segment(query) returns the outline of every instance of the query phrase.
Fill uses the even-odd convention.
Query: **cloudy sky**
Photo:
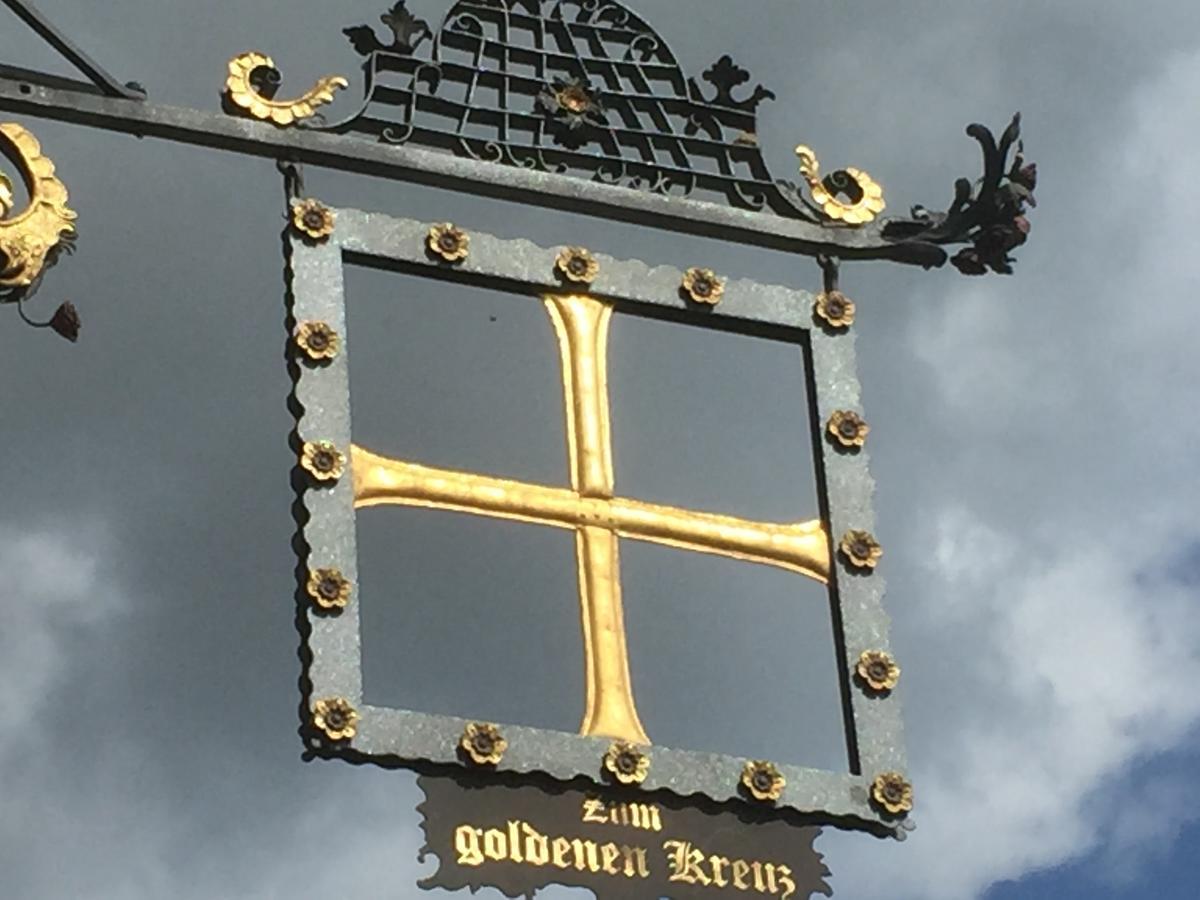
[[[947,202],[954,178],[978,173],[977,149],[961,130],[971,120],[1001,128],[1017,108],[1041,176],[1032,234],[1014,276],[980,279],[882,264],[846,265],[842,286],[859,304],[858,343],[895,648],[901,662],[918,831],[904,844],[830,832],[821,839],[838,896],[943,899],[1194,897],[1196,886],[1200,653],[1200,491],[1190,473],[1200,438],[1194,341],[1200,194],[1191,149],[1200,131],[1200,30],[1187,0],[1008,0],[1004,3],[840,0],[642,0],[637,6],[694,74],[729,52],[779,95],[760,112],[760,135],[777,177],[792,177],[791,147],[803,140],[829,164],[858,164],[885,186],[892,211]],[[22,118],[57,162],[80,216],[80,251],[51,274],[31,313],[71,298],[85,319],[78,346],[23,327],[14,313],[0,323],[1,415],[8,441],[0,516],[0,786],[0,870],[11,898],[401,897],[430,867],[416,864],[418,792],[409,774],[300,760],[293,588],[279,182],[271,163]],[[581,688],[571,546],[566,535],[442,514],[371,510],[362,551],[367,699],[572,729]],[[840,758],[828,618],[813,587],[768,570],[631,545],[623,549],[633,665],[642,712],[656,740],[834,768]],[[357,433],[364,444],[431,463],[561,484],[565,478],[554,348],[543,314],[527,301],[357,271],[348,278]],[[786,346],[620,319],[613,330],[613,399],[618,485],[625,495],[771,519],[808,518],[813,510],[798,358]],[[180,0],[41,0],[39,6],[122,80],[137,79],[157,102],[216,109],[226,59],[253,47],[273,54],[288,88],[359,66],[341,28],[377,19],[383,0],[185,3]],[[566,235],[601,252],[817,289],[814,262],[335,174],[309,171],[309,191],[331,202],[558,245]],[[0,60],[65,72],[7,10],[0,10]],[[463,674],[471,663],[508,667],[518,692]],[[445,0],[411,0],[419,16],[439,20]]]

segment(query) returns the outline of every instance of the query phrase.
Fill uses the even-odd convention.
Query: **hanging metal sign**
[[[904,775],[899,707],[893,692],[900,671],[888,653],[871,497],[873,487],[863,446],[867,431],[854,372],[853,305],[833,291],[818,294],[734,279],[698,267],[685,271],[616,259],[578,247],[544,247],[473,232],[449,223],[426,223],[322,205],[310,199],[294,201],[289,237],[297,440],[307,573],[301,594],[307,609],[312,750],[337,755],[456,764],[488,771],[549,774],[564,781],[580,777],[795,811],[882,834],[894,832],[912,804]],[[374,706],[362,701],[360,607],[371,599],[357,593],[356,511],[384,504],[443,510],[572,530],[576,536],[585,687],[579,735]],[[625,540],[644,541],[781,568],[829,586],[837,606],[843,693],[854,755],[850,774],[812,770],[771,761],[715,756],[705,750],[653,747],[636,708],[627,658],[618,547]],[[444,281],[499,286],[545,307],[547,340],[556,340],[560,352],[570,488],[531,484],[402,459],[356,444],[350,414],[352,334],[347,332],[343,269],[350,258]],[[792,342],[804,358],[813,402],[810,419],[824,516],[793,523],[751,521],[716,512],[667,507],[619,495],[610,448],[607,373],[607,335],[612,316],[666,312],[691,325],[754,333]]]
[[[551,884],[589,888],[599,897],[717,898],[739,896],[799,900],[816,894],[833,895],[826,878],[829,873],[812,845],[819,829],[755,815],[753,810],[732,811],[708,808],[668,795],[649,799],[637,792],[582,790],[555,785],[494,780],[481,785],[466,773],[457,777],[419,776],[418,783],[428,798],[419,808],[426,840],[423,853],[436,856],[439,868],[420,883],[423,888],[462,889],[497,888],[508,897],[526,897]]]
[[[329,74],[301,93],[287,92],[269,55],[240,53],[225,67],[223,113],[153,105],[140,85],[120,83],[51,26],[27,0],[2,0],[87,77],[81,81],[0,65],[0,109],[276,159],[289,179],[289,324],[302,577],[298,585],[305,665],[302,725],[310,754],[420,768],[428,846],[440,859],[430,886],[497,886],[513,895],[553,882],[591,887],[599,895],[698,896],[751,892],[786,898],[829,889],[811,845],[813,825],[826,824],[903,838],[912,806],[896,691],[901,670],[890,652],[865,444],[869,433],[854,369],[855,303],[838,288],[839,261],[877,258],[934,268],[949,261],[964,274],[1010,273],[1013,251],[1026,240],[1037,170],[1023,158],[1016,116],[998,141],[980,124],[966,129],[984,151],[983,177],[957,180],[949,208],[886,219],[884,189],[865,171],[850,166],[824,173],[811,148],[797,145],[798,182],[772,178],[761,152],[758,110],[775,96],[726,56],[692,79],[652,27],[621,4],[607,0],[457,0],[436,28],[397,2],[380,17],[384,31],[364,25],[344,30],[363,62],[363,96],[348,115],[333,115],[351,79]],[[358,510],[379,505],[437,509],[568,530],[575,535],[585,688],[577,734],[384,707],[363,701],[361,654],[357,548]],[[633,692],[623,613],[619,546],[631,540],[780,568],[828,588],[849,765],[838,773],[653,744],[654,723],[642,721]],[[343,269],[348,263],[380,266],[443,282],[487,286],[523,296],[545,309],[545,337],[559,348],[569,487],[556,487],[461,471],[355,443]],[[614,316],[643,315],[791,343],[804,360],[818,502],[807,522],[767,522],[652,503],[619,491],[609,432],[607,333]],[[422,222],[330,205],[298,191],[300,164],[312,164],[818,257],[824,275],[818,292],[727,277],[699,260],[688,270],[612,256],[569,242],[551,248],[485,234],[465,222]],[[0,175],[0,300],[22,300],[74,231],[64,186],[26,128],[3,123],[0,142],[28,187],[29,209],[15,211],[12,181]]]

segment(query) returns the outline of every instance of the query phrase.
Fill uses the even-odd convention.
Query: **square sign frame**
[[[827,438],[825,424],[836,410],[862,411],[852,331],[827,330],[814,315],[813,293],[731,278],[717,308],[691,303],[680,291],[683,271],[595,254],[600,273],[583,292],[624,312],[670,319],[682,324],[783,338],[803,353],[820,517],[828,540],[829,588],[849,765],[845,773],[778,764],[787,784],[779,800],[766,806],[814,822],[901,838],[909,825],[872,802],[872,782],[881,773],[905,771],[900,705],[895,691],[873,694],[856,679],[855,666],[863,651],[889,651],[889,622],[882,605],[884,583],[879,573],[855,570],[838,554],[838,536],[852,530],[874,531],[873,485],[865,449],[849,453]],[[307,744],[315,755],[341,757],[393,766],[465,766],[457,747],[470,720],[363,703],[357,566],[355,493],[349,457],[344,476],[320,483],[297,465],[296,479],[305,556],[299,569],[304,668],[302,713]],[[333,209],[335,225],[330,236],[314,242],[289,230],[287,240],[292,322],[324,321],[342,337],[341,351],[317,365],[297,353],[292,357],[297,443],[328,441],[345,450],[352,445],[349,367],[352,338],[346,323],[344,267],[349,263],[395,269],[405,273],[538,297],[576,293],[555,276],[558,249],[471,232],[469,256],[450,265],[426,249],[431,224],[351,209]],[[562,782],[583,778],[602,784],[602,761],[612,739],[501,724],[508,747],[496,769],[508,773],[541,773]],[[700,794],[720,804],[764,807],[739,789],[746,758],[654,746],[647,749],[653,761],[641,790],[670,792],[683,797]],[[312,729],[310,705],[323,696],[345,698],[358,713],[355,736],[334,744]],[[330,613],[307,599],[305,569],[336,568],[356,587],[347,607]]]

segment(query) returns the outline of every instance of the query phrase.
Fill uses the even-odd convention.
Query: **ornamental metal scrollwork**
[[[1017,139],[1017,118],[997,146],[988,129],[974,124],[967,131],[984,146],[986,172],[976,188],[964,178],[957,184],[955,201],[945,214],[916,206],[908,219],[879,219],[885,205],[882,188],[862,169],[847,167],[822,175],[814,152],[799,145],[801,183],[772,178],[762,153],[756,112],[775,93],[760,84],[749,91],[750,73],[725,54],[697,79],[686,76],[670,48],[644,20],[612,0],[456,0],[436,29],[407,10],[406,0],[398,0],[380,17],[385,33],[367,24],[345,28],[344,33],[364,60],[364,97],[356,111],[333,123],[314,116],[297,127],[369,138],[387,144],[413,144],[480,161],[569,176],[660,195],[715,200],[736,208],[802,220],[826,230],[831,245],[861,246],[846,231],[855,231],[880,254],[933,268],[949,260],[944,244],[969,244],[951,260],[963,273],[1011,272],[1011,250],[1023,243],[1030,227],[1023,208],[1032,205],[1036,168],[1025,164],[1020,149],[1006,176],[1006,154]]]
[[[760,84],[742,98],[734,94],[751,76],[726,54],[701,75],[709,90],[686,76],[670,49],[646,22],[621,4],[599,0],[457,0],[435,30],[408,11],[402,0],[380,18],[393,34],[390,41],[368,24],[343,29],[355,50],[364,57],[365,97],[358,111],[336,122],[304,124],[315,129],[366,136],[392,145],[409,142],[480,160],[576,177],[673,197],[712,194],[730,205],[820,222],[818,215],[777,187],[767,168],[758,143],[757,107],[776,95]]]
[[[1013,118],[997,143],[991,131],[979,123],[967,126],[966,133],[980,143],[984,159],[984,174],[976,183],[962,177],[955,183],[955,198],[945,213],[934,212],[920,206],[912,207],[910,219],[890,221],[884,225],[883,236],[892,240],[936,244],[971,243],[950,260],[964,274],[979,275],[990,271],[1011,275],[1013,259],[1008,253],[1026,241],[1031,226],[1025,214],[1025,206],[1037,206],[1033,194],[1037,181],[1036,163],[1026,163],[1020,135],[1020,113]],[[1017,148],[1010,167],[1007,163],[1009,150]]]
[[[809,187],[813,202],[820,215],[831,221],[839,221],[849,225],[860,225],[872,221],[885,207],[882,188],[864,171],[853,167],[845,167],[821,178],[819,171],[819,162],[814,152],[805,145],[798,145],[794,151],[799,160],[800,170]]]
[[[295,99],[275,100],[275,95],[281,84],[281,75],[270,56],[252,50],[230,59],[225,87],[225,97],[227,104],[251,117],[284,126],[317,116],[316,107],[333,102],[335,91],[349,86],[349,82],[341,76],[330,75],[320,78],[310,90]]]
[[[0,154],[14,161],[28,194],[28,201],[23,209],[14,213],[16,199],[13,182],[0,172],[0,302],[19,299],[33,287],[45,269],[53,264],[62,250],[69,248],[75,233],[76,213],[67,206],[68,194],[65,184],[55,175],[55,164],[43,154],[39,142],[28,130],[15,123],[0,123]]]

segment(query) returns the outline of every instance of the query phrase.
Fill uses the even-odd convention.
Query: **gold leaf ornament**
[[[279,74],[271,57],[255,50],[236,56],[229,61],[226,83],[226,94],[230,101],[252,118],[272,122],[279,126],[288,126],[297,121],[313,117],[317,107],[333,102],[335,91],[350,86],[345,77],[330,75],[320,78],[310,90],[297,98],[286,100],[275,100],[273,96]],[[253,82],[252,75],[257,70],[268,70],[276,81],[267,94],[262,94]]]
[[[0,289],[30,287],[40,275],[58,244],[74,234],[77,214],[67,206],[68,194],[66,187],[56,175],[54,163],[42,153],[41,146],[31,132],[16,123],[0,123],[0,157],[12,158],[25,183],[29,199],[24,209],[13,213],[16,200],[13,183],[6,175],[0,175]]]
[[[799,145],[794,149],[799,162],[800,173],[807,183],[814,202],[830,220],[843,222],[850,225],[861,225],[872,221],[886,206],[883,196],[883,188],[864,171],[854,167],[846,167],[822,178],[819,172],[819,162],[814,152],[806,145]]]

